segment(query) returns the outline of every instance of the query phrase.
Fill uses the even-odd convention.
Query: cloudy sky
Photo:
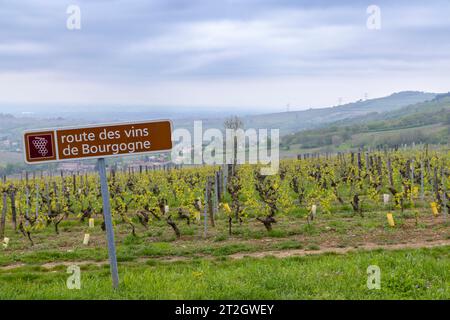
[[[12,108],[25,105],[31,109],[46,106],[74,106],[79,108],[106,106],[182,107],[187,112],[196,108],[228,108],[232,110],[272,111],[285,109],[288,103],[294,109],[336,105],[340,98],[343,103],[363,98],[366,92],[370,99],[403,90],[450,92],[450,1],[377,1],[227,0],[45,0],[0,0],[0,106]],[[67,30],[67,7],[78,4],[81,12],[81,30]],[[381,30],[372,30],[367,27],[367,7],[373,3],[381,9]]]

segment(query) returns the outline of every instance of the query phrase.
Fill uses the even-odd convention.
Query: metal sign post
[[[108,247],[108,252],[110,263],[110,267],[113,284],[113,288],[117,289],[119,285],[119,281],[117,261],[115,245],[114,238],[114,233],[110,205],[110,200],[109,189],[107,179],[105,159],[101,157],[98,161],[98,168],[100,177],[102,197],[103,201],[103,211],[106,230]]]

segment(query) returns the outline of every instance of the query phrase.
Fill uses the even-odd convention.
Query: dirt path
[[[277,250],[264,251],[241,253],[232,254],[227,256],[228,258],[238,260],[246,257],[259,258],[269,257],[284,258],[297,256],[316,255],[328,253],[345,254],[349,252],[361,250],[362,251],[368,251],[380,249],[387,250],[415,249],[424,248],[430,248],[450,245],[450,240],[440,240],[436,241],[431,241],[427,242],[423,241],[404,244],[381,245],[373,243],[368,243],[361,246],[341,248],[333,247],[323,248],[316,250],[297,249]],[[42,267],[49,270],[59,267],[74,265],[81,266],[88,265],[103,266],[109,264],[109,261],[92,261],[87,260],[85,261],[71,261],[51,262],[40,265]],[[156,258],[142,257],[132,262],[145,263],[150,260],[165,262],[187,261],[191,259],[190,257],[178,256],[169,256],[165,257]],[[7,271],[27,266],[23,263],[16,263],[9,265],[0,267],[0,271]],[[207,259],[212,259],[212,256],[203,256]],[[123,262],[122,264],[127,264],[127,262]]]
[[[314,255],[328,253],[344,254],[353,251],[361,250],[364,251],[368,251],[380,249],[387,250],[414,249],[423,248],[431,248],[433,247],[450,245],[450,240],[438,240],[440,241],[426,242],[420,242],[405,244],[382,245],[369,243],[355,248],[350,247],[344,248],[338,248],[334,247],[324,248],[317,250],[294,249],[286,250],[267,251],[263,252],[242,253],[233,254],[227,257],[234,259],[241,259],[245,257],[262,258],[270,256],[278,258],[283,258],[297,256]]]

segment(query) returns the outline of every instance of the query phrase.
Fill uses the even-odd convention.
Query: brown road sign
[[[26,131],[24,135],[25,157],[25,161],[30,164],[70,160],[93,159],[124,155],[135,155],[147,153],[170,151],[172,147],[171,132],[172,134],[172,126],[169,120],[113,124],[68,128]]]

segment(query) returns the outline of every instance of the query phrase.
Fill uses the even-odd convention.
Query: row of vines
[[[312,223],[318,211],[322,214],[340,214],[345,213],[363,217],[369,211],[395,210],[399,212],[419,206],[432,205],[435,214],[446,216],[449,208],[448,197],[449,153],[445,151],[413,151],[375,152],[368,153],[360,152],[342,154],[332,157],[319,157],[282,161],[277,175],[265,176],[260,174],[260,167],[256,165],[211,166],[118,172],[111,168],[108,176],[110,191],[112,212],[114,223],[128,226],[131,234],[136,236],[138,224],[147,228],[155,221],[163,221],[170,227],[178,238],[182,236],[179,226],[183,222],[189,225],[204,223],[213,228],[218,223],[227,223],[228,232],[232,234],[234,226],[244,224],[251,220],[260,222],[269,232],[273,229],[280,216],[288,216],[292,211],[301,212],[308,223]],[[58,226],[65,220],[78,220],[82,223],[95,216],[102,217],[102,206],[99,179],[96,174],[68,175],[62,174],[29,178],[26,173],[22,179],[11,180],[4,176],[0,184],[1,207],[0,238],[5,237],[5,225],[10,222],[12,232],[19,232],[33,245],[33,235],[45,228],[53,228],[56,234],[60,233]]]

